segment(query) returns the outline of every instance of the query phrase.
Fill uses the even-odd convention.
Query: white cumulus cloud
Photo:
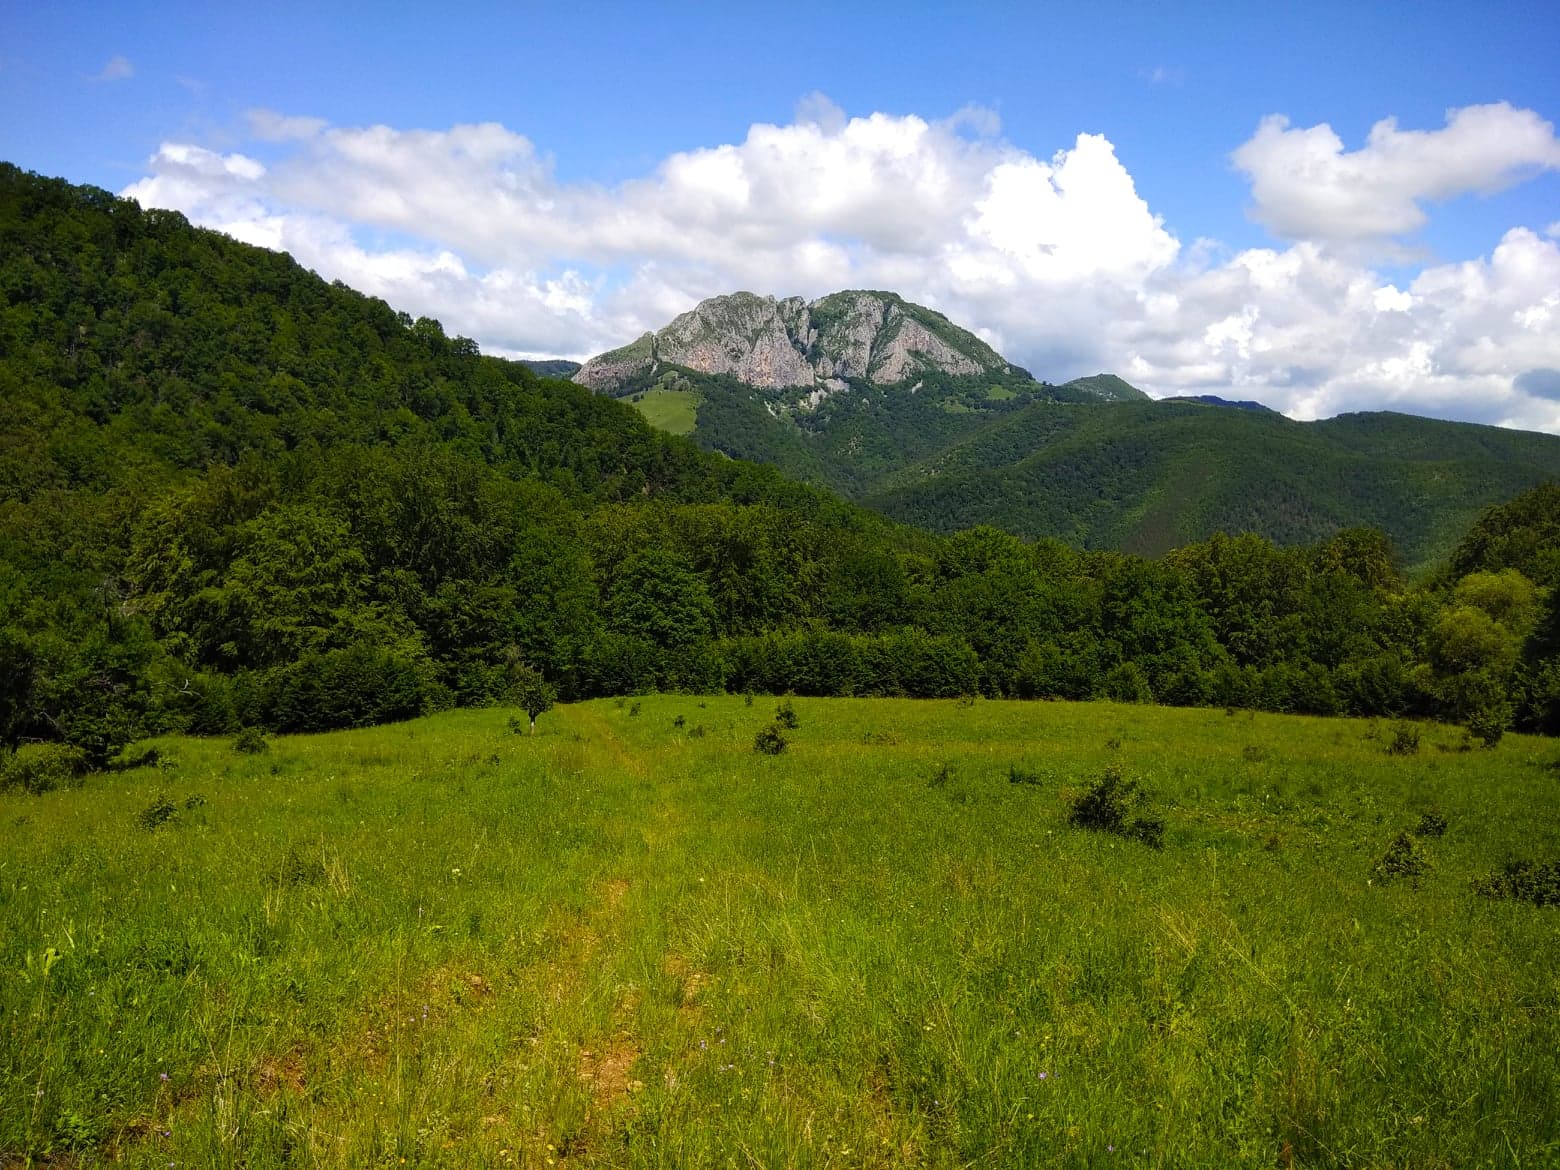
[[[1393,117],[1375,123],[1363,148],[1349,152],[1329,124],[1296,129],[1280,114],[1263,119],[1255,135],[1232,154],[1235,165],[1251,179],[1254,218],[1283,238],[1337,241],[1385,240],[1414,231],[1427,221],[1422,204],[1473,192],[1490,193],[1507,187],[1536,171],[1560,169],[1560,143],[1551,124],[1532,111],[1498,103],[1450,110],[1445,128],[1433,131],[1401,130]]]
[[[790,125],[754,124],[742,141],[678,153],[615,187],[559,180],[551,159],[525,136],[495,122],[431,130],[333,126],[317,119],[256,110],[247,120],[248,144],[223,154],[191,142],[165,142],[128,194],[251,242],[291,252],[306,266],[478,339],[489,352],[582,357],[628,341],[707,296],[739,289],[809,297],[849,287],[890,289],[947,313],[1044,378],[1114,369],[1153,393],[1238,393],[1307,419],[1350,409],[1392,408],[1560,431],[1552,374],[1560,367],[1560,244],[1553,231],[1511,230],[1485,257],[1425,268],[1412,280],[1377,275],[1352,244],[1408,232],[1423,219],[1421,202],[1513,182],[1525,171],[1555,165],[1553,129],[1531,112],[1498,105],[1452,112],[1446,129],[1421,133],[1379,122],[1364,149],[1348,154],[1326,126],[1300,131],[1269,118],[1237,153],[1262,218],[1295,243],[1228,254],[1213,240],[1182,245],[1146,203],[1108,138],[1089,133],[1045,157],[1003,140],[995,114],[972,107],[940,121],[909,115],[848,116],[823,95],[807,95]]]

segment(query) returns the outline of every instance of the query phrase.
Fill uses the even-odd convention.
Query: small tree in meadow
[[[509,665],[509,682],[508,693],[511,700],[529,716],[529,732],[534,735],[538,716],[551,709],[558,698],[556,689],[546,681],[542,674],[518,659],[514,659]]]

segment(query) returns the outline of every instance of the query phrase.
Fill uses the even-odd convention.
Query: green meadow
[[[1493,750],[1469,750],[1461,729],[1423,724],[1417,751],[1389,753],[1398,729],[1383,723],[1103,704],[792,699],[798,723],[778,756],[753,750],[777,700],[659,695],[565,706],[542,716],[535,736],[512,732],[510,710],[462,710],[371,730],[272,739],[266,752],[239,753],[231,740],[155,740],[156,763],[90,777],[82,788],[0,798],[0,1166],[886,1166],[1529,1167],[1560,1165],[1560,909],[1478,894],[1474,885],[1511,862],[1560,857],[1560,743],[1510,734]],[[1110,768],[1143,787],[1164,848],[1071,825],[1070,804]]]
[[[632,402],[652,426],[676,435],[688,435],[692,433],[696,424],[698,397],[693,391],[672,389],[658,385],[635,396]]]

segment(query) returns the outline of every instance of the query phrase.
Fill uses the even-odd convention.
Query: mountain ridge
[[[882,387],[901,384],[926,371],[958,376],[988,374],[1029,377],[974,334],[953,324],[945,316],[889,292],[847,289],[808,302],[799,297],[779,299],[743,291],[707,299],[660,329],[587,361],[573,379],[599,392],[616,393],[666,364],[709,375],[732,375],[747,385],[769,390],[811,389],[818,400],[856,380]]]
[[[652,421],[729,456],[771,464],[790,476],[840,493],[894,519],[945,534],[983,523],[1029,538],[1055,536],[1077,545],[1156,554],[1219,532],[1253,531],[1286,545],[1312,542],[1362,522],[1391,534],[1411,567],[1442,557],[1482,508],[1560,474],[1560,437],[1382,412],[1359,412],[1317,422],[1298,422],[1258,403],[1208,394],[1156,400],[1114,374],[1103,373],[1053,385],[1008,362],[968,331],[892,293],[849,292],[807,303],[745,294],[709,299],[661,330],[585,364],[575,379],[631,401]],[[969,361],[938,360],[934,347],[901,343],[888,363],[875,357],[891,350],[860,327],[875,312],[885,321],[892,313],[933,327]],[[853,360],[844,360],[834,311],[855,321]]]

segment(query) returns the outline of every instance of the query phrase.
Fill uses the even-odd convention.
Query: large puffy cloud
[[[267,112],[252,114],[242,150],[221,154],[190,143],[165,143],[129,194],[256,244],[290,251],[305,265],[477,338],[490,352],[587,356],[659,326],[703,297],[737,289],[814,296],[845,287],[888,288],[945,312],[1045,378],[1114,368],[1154,393],[1237,391],[1303,418],[1380,406],[1560,431],[1551,375],[1560,367],[1560,248],[1553,239],[1514,229],[1485,258],[1428,268],[1401,288],[1380,279],[1340,242],[1412,229],[1420,200],[1509,181],[1519,168],[1545,165],[1553,134],[1534,114],[1501,106],[1454,112],[1447,129],[1423,135],[1380,123],[1364,150],[1345,155],[1326,126],[1298,132],[1270,119],[1236,155],[1276,228],[1300,238],[1290,246],[1224,256],[1207,240],[1184,249],[1146,204],[1108,139],[1088,133],[1046,159],[1002,141],[994,114],[973,108],[941,122],[881,113],[850,119],[819,94],[808,97],[791,125],[754,125],[742,142],[673,154],[645,175],[612,187],[559,181],[550,159],[525,137],[494,123],[438,131],[348,127]],[[1381,200],[1363,210],[1339,191],[1365,175]],[[1307,157],[1319,189],[1307,200],[1298,156]]]
[[[1252,180],[1253,217],[1283,238],[1381,242],[1422,227],[1427,217],[1421,204],[1472,192],[1490,193],[1509,186],[1536,170],[1560,169],[1560,143],[1553,126],[1531,111],[1497,103],[1449,111],[1446,127],[1433,131],[1401,130],[1392,117],[1374,124],[1362,149],[1348,153],[1329,124],[1294,129],[1281,114],[1264,119],[1253,137],[1234,152],[1233,161]]]
[[[1254,248],[1217,266],[1157,281],[1144,293],[1141,315],[1116,320],[1110,331],[1125,358],[1122,375],[1163,392],[1231,394],[1261,399],[1299,418],[1319,418],[1350,410],[1386,409],[1560,432],[1560,404],[1549,391],[1560,360],[1560,246],[1524,228],[1510,230],[1487,258],[1429,267],[1401,289],[1308,240],[1283,251]]]
[[[613,188],[558,182],[550,161],[526,138],[497,124],[465,125],[442,131],[330,127],[315,120],[261,112],[249,118],[256,151],[221,154],[187,143],[166,143],[150,161],[151,174],[125,191],[145,204],[174,207],[240,239],[290,251],[307,265],[446,322],[503,351],[588,354],[660,325],[698,299],[737,288],[816,295],[853,285],[892,288],[965,318],[997,339],[1052,340],[1070,345],[1078,335],[1075,311],[1041,314],[1013,301],[1014,293],[1044,287],[1062,295],[1094,282],[1115,287],[1137,282],[1174,259],[1178,245],[1142,200],[1108,140],[1089,134],[1045,161],[998,140],[994,114],[970,109],[942,122],[880,114],[850,119],[816,96],[794,125],[754,125],[744,142],[673,154],[651,173]],[[513,316],[502,320],[503,296],[514,300]]]

